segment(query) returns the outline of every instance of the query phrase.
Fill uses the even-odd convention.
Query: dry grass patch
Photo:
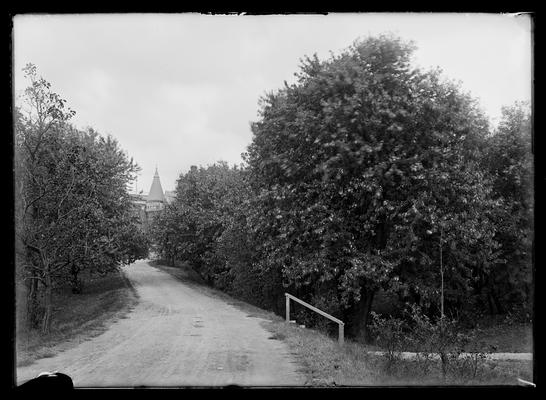
[[[307,376],[306,386],[374,386],[379,384],[379,377],[374,368],[375,362],[367,353],[367,348],[360,344],[349,341],[342,346],[338,345],[337,338],[332,338],[320,332],[290,324],[281,319],[262,324],[276,336],[284,338],[292,353],[297,359],[302,367],[301,371]]]
[[[44,335],[35,330],[21,332],[16,338],[16,358],[18,367],[30,365],[36,360],[55,356],[56,354],[102,333],[107,329],[109,324],[125,316],[137,303],[137,295],[129,282],[121,272],[93,279],[87,283],[82,294],[72,294],[69,288],[62,288],[55,293],[53,299],[53,308],[54,312],[50,334]]]

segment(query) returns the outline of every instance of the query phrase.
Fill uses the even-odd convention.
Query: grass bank
[[[383,357],[371,353],[377,348],[348,340],[342,348],[337,344],[337,340],[317,331],[286,323],[282,318],[277,316],[264,325],[277,339],[285,341],[298,359],[308,377],[308,384],[315,386],[403,386],[426,385],[518,385],[518,378],[533,382],[533,365],[531,361],[506,360],[502,361],[485,361],[478,364],[475,376],[470,373],[469,365],[462,370],[453,370],[444,382],[439,362],[433,363],[428,371],[423,370],[423,364],[415,361],[399,359],[391,364]]]
[[[522,353],[533,352],[533,326],[529,323],[520,323],[512,322],[501,316],[491,316],[482,319],[479,324],[479,331],[475,339],[478,342],[482,342],[494,346],[496,352],[505,352]]]
[[[167,266],[160,261],[155,261],[150,264],[172,275],[189,285],[198,286],[201,291],[220,298],[243,311],[249,316],[263,319],[261,325],[271,333],[270,340],[280,340],[286,343],[290,351],[300,366],[300,372],[306,376],[306,386],[332,387],[341,386],[402,386],[427,385],[518,385],[517,377],[532,381],[533,362],[519,361],[488,361],[482,364],[475,377],[471,378],[455,375],[444,381],[440,373],[440,365],[434,365],[426,373],[417,362],[409,360],[398,360],[390,366],[383,357],[372,354],[378,348],[347,340],[343,348],[339,346],[336,338],[315,330],[303,328],[298,325],[286,323],[282,317],[232,297],[225,293],[205,285],[198,275],[186,264],[179,264],[175,267]]]
[[[79,294],[73,294],[69,287],[58,288],[53,294],[53,315],[50,334],[44,335],[35,330],[22,332],[16,336],[16,354],[17,366],[26,366],[41,358],[52,357],[57,354],[105,331],[110,323],[122,317],[132,309],[137,302],[137,295],[130,283],[121,272],[115,272],[102,277],[86,277],[83,293]]]

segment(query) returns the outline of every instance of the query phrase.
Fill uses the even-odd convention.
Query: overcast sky
[[[122,147],[142,168],[137,189],[148,193],[156,164],[165,190],[174,190],[177,177],[192,165],[206,165],[219,160],[237,164],[251,139],[250,122],[257,120],[258,100],[265,92],[281,88],[284,80],[292,82],[302,56],[316,54],[322,59],[347,47],[357,38],[389,31],[417,44],[414,64],[425,68],[441,66],[446,77],[461,81],[464,88],[471,92],[494,122],[499,118],[501,106],[531,99],[531,23],[528,15],[472,14],[357,14],[250,16],[214,16],[194,14],[97,14],[93,15],[21,15],[14,18],[14,78],[16,95],[27,86],[20,70],[27,62],[35,63],[39,72],[77,113],[73,121],[79,127],[91,126],[103,134],[110,134],[119,140]]]

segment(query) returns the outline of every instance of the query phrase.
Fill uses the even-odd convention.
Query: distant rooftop
[[[157,167],[156,168],[152,183],[149,193],[147,197],[147,201],[159,201],[164,202],[166,201],[163,190],[161,184],[158,172]]]

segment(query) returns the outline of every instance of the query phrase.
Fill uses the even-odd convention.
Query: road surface
[[[42,372],[56,370],[67,374],[73,379],[75,387],[190,386],[221,386],[233,384],[245,386],[283,386],[304,385],[304,378],[285,344],[281,341],[269,339],[272,335],[260,325],[261,319],[253,317],[220,299],[204,293],[195,285],[187,285],[143,261],[139,261],[123,269],[139,294],[139,303],[125,318],[113,323],[106,332],[52,357],[39,360],[28,366],[17,368],[17,384],[22,383]]]

